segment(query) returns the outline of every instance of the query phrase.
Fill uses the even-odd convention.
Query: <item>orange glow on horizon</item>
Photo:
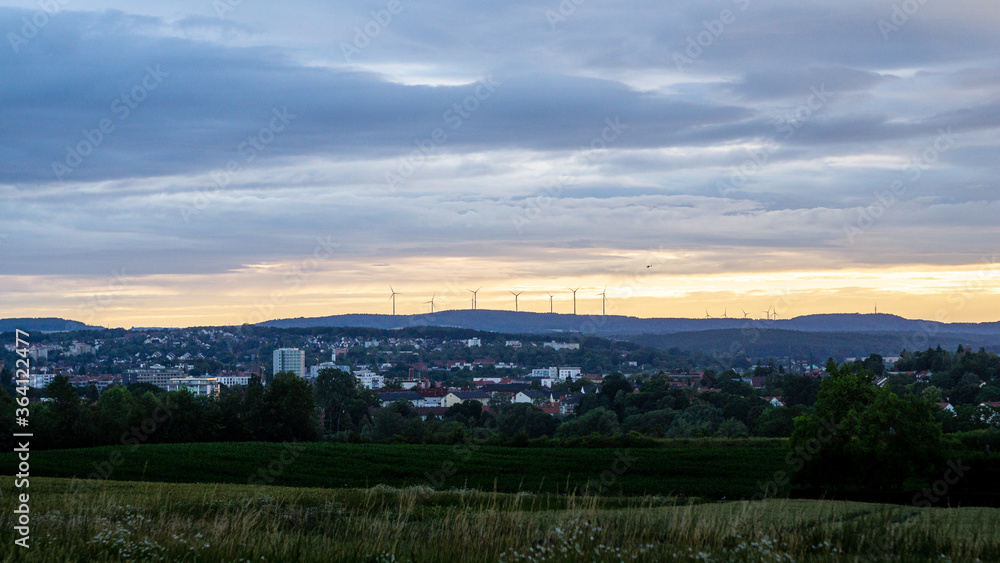
[[[485,263],[466,265],[470,275],[441,282],[438,276],[443,269],[429,264],[407,264],[382,272],[358,266],[348,274],[355,280],[343,280],[345,267],[331,264],[299,276],[289,276],[284,265],[254,266],[238,272],[207,275],[159,275],[113,281],[74,280],[52,277],[5,276],[5,317],[61,317],[109,327],[236,325],[290,317],[317,317],[342,314],[391,314],[389,283],[397,290],[396,312],[401,315],[430,313],[429,299],[434,295],[435,311],[471,308],[471,290],[481,286],[477,308],[514,310],[512,291],[520,291],[519,311],[548,313],[550,292],[555,313],[571,314],[574,307],[570,287],[582,287],[577,294],[577,314],[601,314],[601,291],[607,286],[607,315],[697,318],[711,317],[760,318],[771,308],[783,319],[818,313],[870,313],[876,311],[909,318],[954,322],[987,322],[1000,320],[1000,269],[986,265],[951,267],[914,266],[874,269],[777,271],[716,274],[664,275],[644,266],[631,273],[598,274],[549,278],[529,275],[500,277],[500,273],[531,270],[522,264],[495,264],[489,277]],[[47,298],[36,297],[43,290]]]

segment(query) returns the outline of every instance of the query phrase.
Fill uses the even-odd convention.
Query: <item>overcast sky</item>
[[[503,3],[382,1],[269,3],[234,0],[149,2],[50,0],[1,3],[0,15],[0,316],[58,316],[113,326],[205,325],[352,312],[388,313],[389,284],[399,292],[398,313],[428,312],[432,295],[437,309],[469,307],[469,289],[481,286],[480,307],[513,308],[510,290],[523,291],[522,310],[548,310],[550,291],[560,312],[571,312],[570,287],[580,286],[580,312],[600,312],[599,292],[607,285],[610,313],[653,316],[751,315],[773,306],[785,317],[820,312],[880,311],[951,321],[998,321],[1000,266],[997,262],[1000,167],[1000,4],[980,1],[695,1],[513,0]]]

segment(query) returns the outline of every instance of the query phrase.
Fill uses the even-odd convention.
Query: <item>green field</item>
[[[0,521],[0,559],[6,562],[111,561],[270,562],[409,562],[624,561],[809,562],[864,561],[1000,561],[1000,510],[980,508],[945,509],[904,507],[827,501],[781,500],[687,503],[661,496],[629,497],[494,493],[471,490],[436,491],[424,486],[396,489],[382,485],[366,489],[321,489],[209,484],[174,484],[34,478],[31,483],[31,548],[14,547],[12,503],[6,502]],[[11,480],[3,479],[3,498],[11,501]]]
[[[686,444],[682,442],[659,448],[517,448],[484,446],[406,445],[304,443],[292,444],[260,443],[164,444],[31,452],[32,476],[85,478],[96,473],[99,478],[124,481],[246,484],[252,476],[261,484],[296,487],[339,488],[365,488],[380,484],[397,487],[423,485],[438,489],[476,489],[485,491],[550,493],[587,492],[609,495],[668,495],[683,491],[686,496],[748,498],[761,491],[757,483],[770,480],[776,471],[787,470],[784,447],[776,439]],[[0,454],[3,467],[15,467],[14,453]]]

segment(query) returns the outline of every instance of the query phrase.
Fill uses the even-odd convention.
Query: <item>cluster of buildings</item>
[[[59,352],[64,355],[74,357],[89,354],[95,354],[99,347],[85,343],[75,341],[65,346],[56,344],[32,344],[27,351],[27,355],[33,360],[48,360],[51,353],[55,352]],[[5,348],[11,352],[15,350],[15,344],[6,344]]]
[[[73,387],[84,388],[94,384],[99,393],[114,385],[128,385],[134,383],[147,383],[169,391],[185,389],[198,396],[218,396],[222,385],[230,386],[247,385],[252,377],[259,377],[249,373],[226,371],[210,377],[196,377],[188,375],[184,365],[169,367],[158,364],[127,370],[121,375],[104,374],[98,375],[76,375],[71,368],[42,368],[28,375],[28,386],[34,388],[44,388],[51,384],[56,376],[66,376]]]
[[[297,348],[280,348],[273,351],[273,375],[282,372],[290,372],[302,378],[314,380],[319,376],[319,372],[325,369],[335,369],[354,375],[361,386],[367,389],[378,389],[385,386],[385,380],[383,376],[366,368],[355,369],[349,365],[336,363],[336,359],[339,350],[335,348],[331,354],[331,361],[319,363],[306,369],[305,358],[305,352]]]
[[[439,385],[431,385],[428,379],[403,381],[403,390],[384,390],[377,393],[381,406],[385,407],[399,400],[408,401],[420,416],[425,419],[430,415],[443,416],[451,407],[471,401],[476,401],[487,407],[495,402],[532,404],[548,414],[566,414],[574,412],[583,394],[597,392],[597,387],[583,387],[579,393],[571,393],[546,389],[533,389],[529,381],[506,378],[473,378],[473,388],[444,388]]]

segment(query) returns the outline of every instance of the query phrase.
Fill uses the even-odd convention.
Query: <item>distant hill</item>
[[[282,319],[263,322],[261,326],[286,328],[329,327],[360,327],[390,329],[420,326],[440,326],[506,333],[550,334],[567,333],[584,333],[602,336],[619,336],[657,335],[716,330],[778,330],[808,332],[893,333],[897,332],[920,333],[932,335],[945,334],[1000,335],[1000,322],[984,323],[941,323],[932,321],[914,320],[887,314],[831,314],[811,315],[785,320],[728,319],[642,318],[612,315],[575,315],[487,310],[454,310],[421,315],[371,315],[359,314],[309,318]]]
[[[939,333],[931,335],[923,332],[814,332],[779,330],[767,330],[751,331],[731,329],[629,337],[628,341],[663,349],[678,348],[682,350],[699,351],[714,355],[744,355],[757,358],[764,357],[782,358],[790,352],[798,358],[811,354],[815,357],[817,365],[823,365],[828,357],[839,359],[853,357],[866,357],[873,353],[886,357],[898,356],[903,349],[910,351],[922,350],[939,345],[948,350],[954,350],[958,345],[969,346],[976,350],[981,347],[994,352],[1000,352],[1000,335],[984,335],[965,333]]]
[[[10,318],[6,319],[0,319],[0,333],[7,332],[13,332],[18,329],[29,332],[58,332],[82,330],[99,330],[104,328],[87,325],[82,322],[57,318]]]

